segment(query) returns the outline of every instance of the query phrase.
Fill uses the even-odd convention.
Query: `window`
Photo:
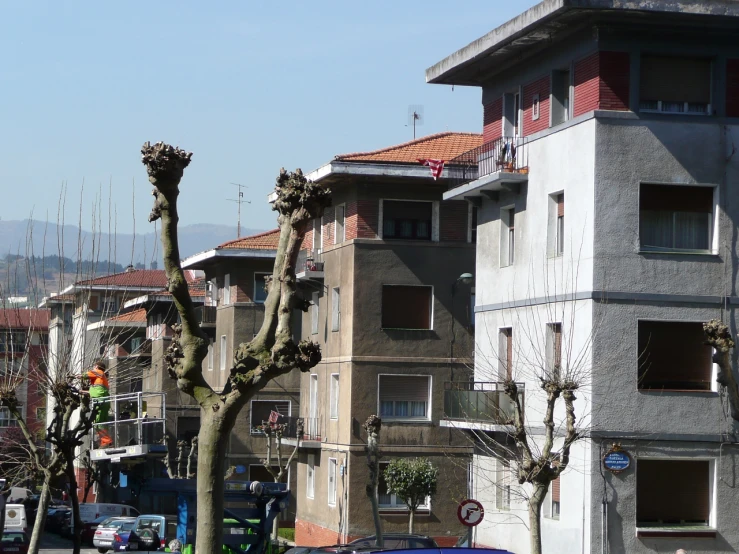
[[[665,56],[643,55],[641,59],[640,100],[640,110],[649,112],[678,113],[704,115],[711,115],[711,85],[712,75],[711,60],[703,58],[685,58]]]
[[[217,295],[216,291],[215,282],[212,280],[206,282],[206,301],[207,299],[206,305],[212,306],[217,304]]]
[[[564,193],[557,193],[549,196],[548,242],[548,252],[549,256],[556,257],[561,256],[564,252],[565,227],[564,226]]]
[[[433,313],[432,315],[433,287],[427,286],[382,285],[382,318],[381,327],[387,329],[404,329],[427,330],[432,329]]]
[[[570,119],[570,70],[557,70],[552,72],[551,114],[552,126],[562,123]]]
[[[318,334],[319,326],[319,292],[312,292],[311,313],[311,334]]]
[[[476,243],[477,237],[478,213],[478,208],[470,204],[470,211],[469,216],[470,226],[468,234],[468,242]]]
[[[328,506],[336,506],[337,486],[336,480],[337,474],[337,462],[336,458],[328,458]]]
[[[379,375],[379,396],[378,400],[381,418],[389,420],[430,420],[430,388],[431,378],[427,375],[416,376],[410,375]]]
[[[213,341],[214,340],[210,339],[208,347],[207,365],[208,371],[212,371],[214,367],[214,346]]]
[[[219,291],[217,279],[215,277],[211,280],[212,292],[211,306],[216,306],[218,305],[219,295]]]
[[[515,207],[501,208],[501,233],[500,237],[501,245],[501,259],[500,263],[501,267],[506,267],[514,264],[515,245]]]
[[[502,328],[499,332],[499,350],[498,354],[499,364],[499,377],[500,381],[512,380],[513,348],[513,343],[512,328]]]
[[[379,468],[378,491],[378,504],[381,509],[390,510],[407,510],[407,506],[404,501],[399,498],[394,494],[389,493],[387,489],[387,484],[385,478],[385,471],[389,465],[389,462],[379,462]],[[430,510],[430,497],[427,497],[424,503],[418,507],[419,510]]]
[[[40,408],[36,408],[36,419],[39,421],[46,421],[46,408],[44,407],[38,407]]]
[[[114,314],[117,309],[117,303],[115,297],[105,297],[102,302],[102,312],[106,314]]]
[[[251,434],[262,434],[258,427],[267,422],[280,422],[282,417],[289,417],[291,412],[291,402],[288,400],[251,400],[250,426]]]
[[[220,342],[220,370],[225,370],[227,362],[227,339],[226,335],[221,335]]]
[[[318,432],[318,374],[311,374],[309,384],[309,396],[310,400],[309,409],[309,417],[306,431],[309,437],[313,438],[317,436]]]
[[[709,252],[711,248],[714,198],[714,187],[706,187],[671,185],[656,185],[642,184],[640,188],[640,246],[642,251],[659,251],[663,252],[680,251]]]
[[[335,373],[331,374],[330,389],[330,419],[338,419],[339,405],[339,373]]]
[[[338,287],[332,289],[332,331],[338,331],[340,328],[340,290]]]
[[[562,327],[561,323],[552,323],[547,325],[546,348],[546,364],[547,370],[554,378],[558,378],[561,374],[562,360]]]
[[[559,519],[560,513],[560,475],[556,479],[551,482],[550,497],[551,495],[551,517],[554,519]]]
[[[511,484],[512,478],[509,460],[499,459],[497,460],[496,481],[496,508],[499,510],[510,510],[511,504]]]
[[[345,239],[345,205],[340,205],[335,207],[335,230],[334,243],[338,244],[342,243]]]
[[[322,222],[321,218],[317,218],[313,220],[313,250],[318,252],[322,251]]]
[[[307,465],[306,488],[306,497],[312,499],[314,498],[314,488],[315,466],[315,454],[308,454],[307,459]]]
[[[231,302],[231,295],[230,278],[230,274],[225,274],[224,278],[223,305],[229,305]]]
[[[17,427],[17,422],[15,418],[11,414],[7,408],[0,408],[0,428],[13,427]]]
[[[713,380],[712,348],[704,344],[704,336],[702,322],[685,322],[645,321],[638,321],[638,389],[643,390],[668,390],[711,391]]]
[[[710,522],[710,511],[712,493],[711,486],[711,462],[707,460],[672,460],[638,459],[636,470],[636,511],[637,527],[709,526]]]
[[[265,303],[267,296],[266,283],[265,278],[271,276],[271,273],[266,273],[256,272],[254,275],[254,296],[253,301],[256,303]]]
[[[176,433],[178,441],[185,441],[189,443],[198,435],[200,426],[200,417],[179,416],[176,421]]]
[[[275,480],[271,473],[261,464],[249,464],[249,475],[248,477],[250,481],[269,482],[274,482]],[[289,467],[283,474],[281,480],[278,482],[289,483]],[[279,466],[272,465],[271,468],[275,473],[279,473]]]
[[[26,348],[27,337],[25,332],[8,332],[4,333],[0,333],[0,353],[12,352],[17,353],[21,353],[25,352]]]
[[[432,240],[432,219],[433,207],[431,202],[383,200],[382,205],[383,233],[383,239],[422,240]]]
[[[538,120],[540,117],[540,96],[538,93],[533,95],[532,100],[532,120]]]

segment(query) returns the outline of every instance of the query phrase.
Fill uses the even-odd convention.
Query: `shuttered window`
[[[711,60],[698,58],[686,58],[644,55],[641,59],[640,106],[641,110],[656,111],[668,113],[708,113],[708,108],[711,102]]]
[[[499,343],[499,379],[503,381],[512,379],[513,359],[513,343],[512,328],[500,328]]]
[[[703,460],[658,460],[638,459],[637,464],[637,526],[708,525],[710,516],[710,462]]]
[[[382,294],[382,328],[391,329],[404,329],[427,330],[432,328],[432,287],[425,286],[383,285]]]
[[[430,376],[424,375],[418,376],[379,375],[379,400],[381,419],[406,419],[429,420],[429,402]]]
[[[432,216],[432,202],[399,201],[383,200],[383,239],[422,240],[431,240]]]
[[[640,243],[642,251],[690,251],[705,252],[711,249],[714,196],[714,187],[707,187],[641,184],[640,189]]]
[[[698,322],[678,322],[638,321],[638,332],[639,390],[688,390],[711,391],[712,365],[712,348],[704,344],[705,339],[702,324]]]

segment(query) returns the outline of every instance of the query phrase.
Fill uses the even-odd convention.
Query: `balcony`
[[[322,253],[319,251],[301,250],[298,256],[296,268],[296,277],[298,281],[303,280],[324,280],[324,263],[322,257]]]
[[[198,323],[204,328],[210,328],[215,327],[216,323],[217,306],[200,306],[195,308],[196,316]]]
[[[496,199],[500,191],[518,192],[521,184],[527,182],[529,169],[528,154],[529,145],[527,138],[513,137],[503,137],[496,140],[488,142],[453,159],[448,162],[449,174],[453,186],[443,195],[444,200],[455,199],[466,199],[476,203],[481,203],[483,197]]]
[[[304,448],[320,448],[323,437],[323,420],[319,417],[290,417],[284,416],[279,419],[279,423],[284,425],[283,434],[283,443],[289,445]]]
[[[514,404],[504,391],[505,383],[501,382],[446,382],[444,393],[444,420],[441,426],[465,428],[479,428],[483,430],[495,430],[495,426],[508,426],[512,424],[514,416]],[[524,406],[524,383],[517,383],[520,402]]]

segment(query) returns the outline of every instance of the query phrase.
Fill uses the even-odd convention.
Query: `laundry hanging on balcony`
[[[441,176],[444,166],[446,160],[428,159],[418,159],[418,162],[425,166],[427,166],[430,168],[432,176],[434,180]]]

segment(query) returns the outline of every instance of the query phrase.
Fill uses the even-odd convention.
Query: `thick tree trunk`
[[[38,554],[40,547],[40,543],[44,530],[47,513],[51,498],[49,483],[51,479],[51,474],[45,471],[44,480],[35,521],[30,541],[28,554]]]
[[[227,426],[222,413],[201,411],[201,425],[198,437],[199,453],[197,467],[197,524],[195,550],[197,554],[216,551],[220,552],[220,546],[223,530],[224,508],[224,494],[225,486],[223,478],[226,460],[226,446],[233,425]]]
[[[534,486],[534,491],[528,503],[531,554],[542,554],[541,525],[541,508],[547,492],[548,485],[537,483]]]
[[[413,535],[414,529],[414,522],[415,510],[410,510],[409,513],[409,521],[408,532]]]
[[[67,466],[65,472],[69,481],[70,493],[70,498],[72,510],[72,523],[74,528],[72,537],[73,541],[73,554],[80,554],[81,546],[81,536],[80,536],[82,524],[79,506],[78,487],[74,465],[74,456],[72,452],[65,453],[65,458]]]

